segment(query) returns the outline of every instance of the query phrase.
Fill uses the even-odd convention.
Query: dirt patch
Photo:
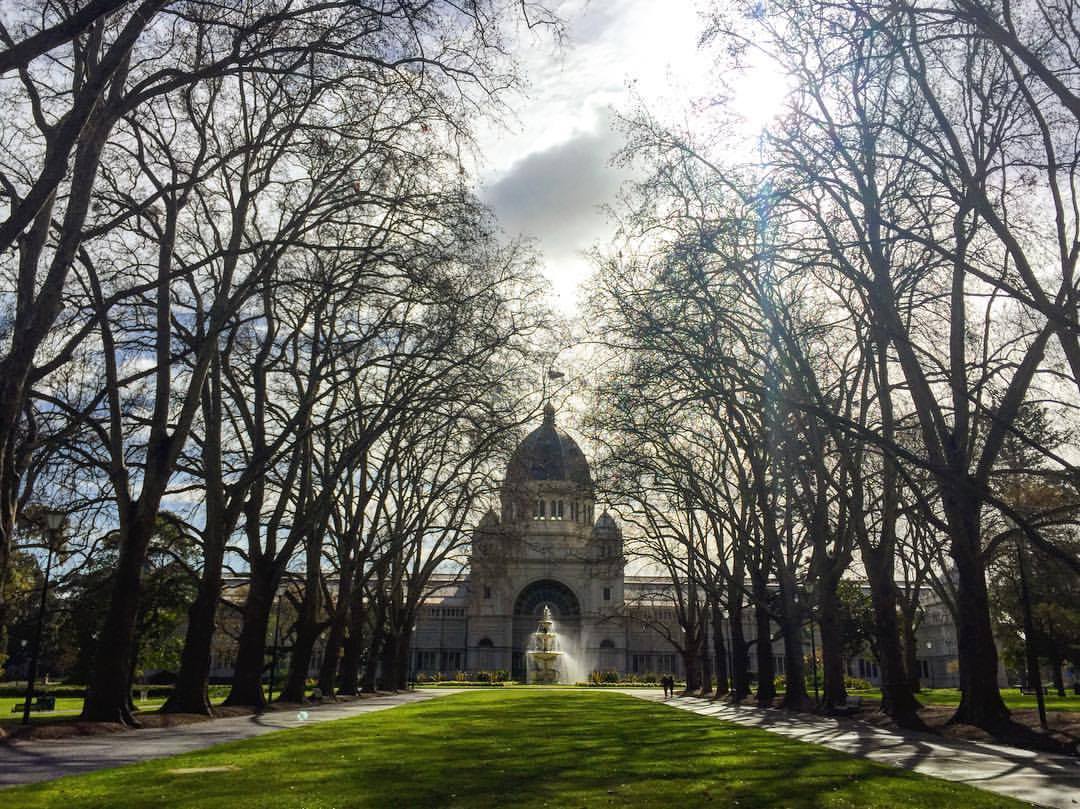
[[[919,716],[926,725],[929,731],[944,738],[997,743],[1043,752],[1080,757],[1080,713],[1053,711],[1047,713],[1048,729],[1044,731],[1039,725],[1037,710],[1015,709],[1011,711],[1011,722],[992,732],[972,725],[956,723],[949,724],[956,707],[950,706],[929,705],[919,710]],[[880,727],[898,729],[894,721],[879,711],[877,703],[869,703],[853,717]]]
[[[1047,713],[1048,730],[1044,731],[1039,725],[1037,711],[1033,709],[1016,709],[1011,711],[1011,722],[993,732],[968,724],[950,724],[956,706],[927,705],[919,710],[919,717],[926,726],[925,733],[938,738],[996,743],[1036,751],[1076,757],[1080,757],[1080,712],[1068,712],[1052,711]],[[853,713],[845,714],[845,718],[904,733],[913,732],[899,726],[893,719],[879,710],[879,701],[865,699],[861,708]],[[825,712],[813,710],[813,706],[806,706],[801,712],[818,715],[827,716]],[[770,707],[783,709],[782,698],[778,697]],[[748,706],[758,705],[752,696],[741,702]]]
[[[63,739],[81,736],[93,736],[124,732],[129,729],[119,723],[89,722],[76,718],[34,722],[28,726],[0,726],[0,744],[21,740],[48,740]]]

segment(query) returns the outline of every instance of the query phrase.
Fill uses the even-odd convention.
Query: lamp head
[[[52,532],[60,530],[64,525],[66,514],[63,512],[51,510],[44,511],[44,519],[47,529]]]

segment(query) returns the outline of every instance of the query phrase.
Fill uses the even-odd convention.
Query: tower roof
[[[567,481],[590,489],[593,484],[587,460],[574,439],[555,425],[555,409],[549,401],[545,405],[542,424],[523,439],[514,452],[507,469],[505,484],[512,485],[530,481]]]
[[[617,530],[618,528],[617,524],[614,519],[606,509],[601,514],[596,521],[595,526],[598,529],[606,529]]]
[[[620,528],[615,520],[606,509],[604,510],[595,523],[593,527],[593,535],[601,538],[608,537],[616,539],[621,539],[622,533]]]

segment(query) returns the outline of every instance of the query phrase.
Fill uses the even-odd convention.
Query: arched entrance
[[[532,582],[522,589],[515,601],[513,615],[513,635],[512,678],[521,681],[526,677],[525,652],[545,606],[550,608],[556,623],[556,631],[568,642],[575,642],[580,635],[581,621],[581,611],[579,599],[568,586],[554,579],[543,579]]]

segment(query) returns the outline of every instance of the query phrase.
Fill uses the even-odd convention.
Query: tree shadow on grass
[[[236,809],[389,807],[420,808],[643,807],[747,806],[762,807],[984,807],[1013,805],[1006,799],[856,759],[816,746],[801,744],[764,731],[725,724],[620,695],[559,691],[533,691],[510,694],[487,692],[467,694],[221,746],[196,753],[5,793],[27,809],[38,806],[187,807]],[[174,773],[169,770],[234,766],[230,771]]]

